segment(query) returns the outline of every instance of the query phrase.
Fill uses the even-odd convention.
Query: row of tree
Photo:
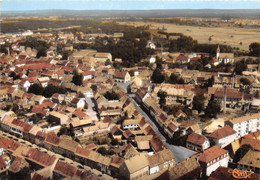
[[[37,95],[41,95],[47,98],[51,97],[53,94],[57,93],[61,94],[65,94],[67,93],[67,89],[61,86],[57,86],[49,85],[47,87],[43,87],[39,84],[35,83],[31,85],[28,90],[28,93],[32,93]]]

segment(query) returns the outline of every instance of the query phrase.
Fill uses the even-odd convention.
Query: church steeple
[[[218,43],[218,47],[216,53],[216,59],[217,61],[220,53],[220,47]]]

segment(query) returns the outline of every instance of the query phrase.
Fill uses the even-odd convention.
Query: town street
[[[175,160],[177,163],[182,161],[188,158],[192,155],[196,153],[197,152],[192,151],[181,146],[178,146],[167,143],[166,139],[161,133],[158,129],[154,122],[151,119],[140,107],[133,98],[134,95],[130,94],[128,94],[132,102],[133,102],[137,109],[144,117],[152,126],[152,127],[156,133],[156,134],[160,136],[160,138],[164,141],[165,145],[169,148],[174,155],[175,156]],[[121,87],[127,92],[126,90],[128,85],[128,83],[116,83]]]

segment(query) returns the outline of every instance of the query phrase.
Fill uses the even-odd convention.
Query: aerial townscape
[[[162,180],[171,179],[186,180],[201,179],[218,180],[244,178],[260,180],[260,25],[259,12],[255,18],[248,15],[244,17],[219,13],[213,13],[206,18],[202,11],[191,11],[189,15],[194,13],[194,17],[187,16],[182,12],[172,13],[168,10],[164,16],[157,12],[129,12],[125,15],[120,11],[113,11],[105,13],[100,10],[95,15],[85,14],[95,12],[69,12],[61,11],[44,11],[25,13],[4,12],[1,16],[0,53],[0,179],[23,180],[89,179],[94,180],[119,179],[134,180]]]

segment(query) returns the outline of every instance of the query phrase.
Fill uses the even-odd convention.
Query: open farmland
[[[202,27],[190,26],[171,24],[164,23],[144,22],[140,22],[134,21],[136,22],[118,22],[118,23],[138,26],[147,25],[151,25],[153,29],[154,28],[162,28],[163,25],[167,30],[165,31],[169,32],[182,33],[187,36],[191,36],[194,39],[198,40],[199,43],[207,43],[218,44],[216,43],[230,45],[234,47],[238,47],[243,50],[248,50],[251,43],[254,42],[260,41],[260,28],[251,29],[234,27]],[[211,37],[211,41],[209,43],[209,37]],[[240,42],[242,42],[242,45],[240,45]]]

